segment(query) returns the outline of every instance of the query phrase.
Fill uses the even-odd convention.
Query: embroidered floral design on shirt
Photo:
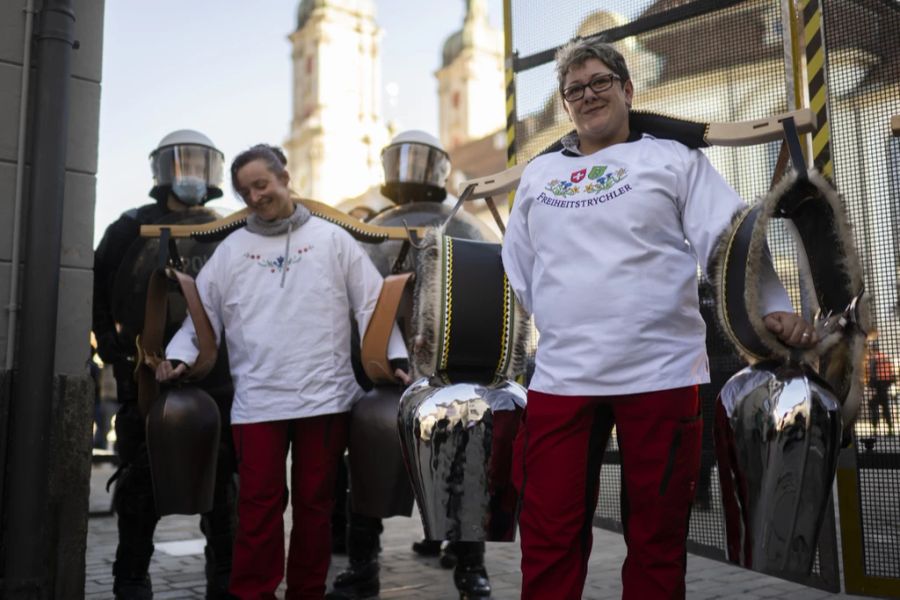
[[[587,177],[594,183],[585,186],[586,192],[597,192],[609,190],[613,186],[625,178],[627,172],[623,167],[614,172],[607,172],[607,167],[603,165],[599,165],[593,167]]]
[[[255,261],[257,265],[269,269],[271,273],[279,273],[290,270],[290,265],[298,263],[302,260],[304,254],[312,250],[314,246],[308,245],[301,248],[291,251],[289,256],[280,255],[273,259],[264,258],[261,254],[247,253],[243,254],[245,258]]]
[[[544,188],[557,196],[565,197],[574,195],[580,192],[580,187],[567,180],[561,180],[555,179],[548,183],[548,185]]]
[[[590,193],[597,193],[607,191],[627,176],[627,169],[621,168],[615,171],[608,171],[607,165],[595,165],[590,170],[582,169],[572,172],[567,179],[553,179],[545,186],[545,190],[550,192],[558,197],[566,197],[573,196],[581,192]],[[589,181],[581,186],[576,185],[586,178]]]

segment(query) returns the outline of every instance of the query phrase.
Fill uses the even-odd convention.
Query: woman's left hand
[[[412,381],[407,372],[402,369],[398,368],[394,370],[394,374],[401,382],[405,386],[409,386],[412,382]]]
[[[160,362],[156,369],[156,380],[161,383],[168,382],[179,379],[185,376],[187,373],[188,368],[186,364],[180,361],[173,361],[165,360]]]
[[[789,312],[778,311],[766,315],[763,320],[767,329],[778,337],[781,341],[787,345],[799,348],[809,348],[815,345],[818,341],[815,329],[798,314]]]

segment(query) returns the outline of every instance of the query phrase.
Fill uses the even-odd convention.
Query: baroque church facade
[[[382,106],[381,49],[382,32],[376,21],[375,0],[301,0],[297,13],[297,28],[290,36],[292,48],[293,90],[291,127],[285,145],[289,158],[293,188],[302,196],[349,208],[353,199],[374,198],[383,178],[379,154],[395,132],[385,121]],[[477,146],[477,155],[490,154],[492,160],[467,161],[484,166],[478,171],[455,176],[455,180],[488,174],[505,167],[505,137],[499,142],[505,128],[504,102],[503,33],[489,24],[486,0],[467,0],[463,26],[434,51],[441,54],[441,66],[434,75],[438,82],[439,132],[429,132],[438,135],[454,162],[454,154],[471,155]]]
[[[293,94],[291,128],[285,147],[288,153],[293,187],[302,196],[334,204],[344,198],[363,194],[381,175],[380,152],[391,136],[382,116],[380,58],[381,31],[375,20],[375,6],[373,0],[301,0],[297,15],[297,29],[291,34],[293,74]]]

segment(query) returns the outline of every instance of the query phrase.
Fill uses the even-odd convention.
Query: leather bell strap
[[[159,385],[155,377],[155,369],[165,359],[164,350],[164,341],[168,304],[168,280],[174,280],[178,285],[187,305],[188,314],[192,320],[196,331],[199,349],[199,354],[194,364],[190,369],[185,381],[197,381],[206,376],[215,364],[217,357],[216,339],[211,324],[202,304],[193,278],[172,268],[154,270],[149,282],[146,302],[143,332],[137,341],[137,358],[136,373],[138,384],[138,403],[142,414],[146,416],[152,404],[159,395]]]
[[[743,354],[757,360],[779,357],[785,359],[790,358],[790,349],[780,343],[775,335],[767,331],[762,321],[758,276],[765,256],[766,240],[769,222],[774,218],[790,219],[796,228],[809,265],[811,292],[822,313],[828,315],[839,314],[854,305],[862,289],[861,271],[849,224],[836,192],[820,174],[812,170],[807,177],[792,173],[780,183],[759,203],[747,209],[737,217],[731,229],[723,239],[717,271],[717,295],[725,331]]]
[[[733,224],[728,236],[722,243],[726,243],[725,267],[718,279],[720,286],[718,293],[727,333],[743,354],[757,360],[763,360],[771,354],[769,349],[756,333],[744,297],[745,290],[748,283],[746,279],[747,261],[750,244],[762,206],[758,204],[743,212]],[[770,190],[774,189],[788,171],[789,150],[787,142],[783,141],[781,145],[770,185]]]
[[[397,320],[398,313],[401,302],[410,282],[413,278],[413,273],[388,275],[385,279],[380,294],[366,330],[361,346],[361,358],[364,370],[369,379],[374,383],[395,383],[399,381],[390,366],[388,356],[388,346],[393,327]]]

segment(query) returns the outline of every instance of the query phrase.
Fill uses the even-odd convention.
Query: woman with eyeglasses
[[[293,524],[287,561],[287,598],[323,599],[330,556],[330,523],[338,464],[346,445],[349,410],[362,393],[351,368],[351,312],[363,337],[382,287],[382,277],[359,245],[341,228],[311,215],[303,205],[293,203],[285,157],[278,148],[259,144],[237,156],[231,166],[232,185],[251,211],[245,228],[233,232],[219,246],[197,277],[197,288],[216,335],[225,334],[235,391],[231,419],[240,479],[238,506],[239,515],[229,592],[240,599],[272,598],[285,573],[284,539],[285,473],[287,453],[290,448],[291,498]],[[198,354],[193,325],[189,317],[167,347],[167,358],[156,371],[160,382],[183,377]],[[408,355],[396,326],[389,345],[388,357],[401,364]],[[397,376],[408,382],[405,371],[397,370]]]
[[[522,599],[581,599],[592,542],[591,527],[598,496],[600,464],[614,422],[617,432],[623,471],[623,523],[628,552],[622,572],[624,599],[684,598],[685,547],[689,512],[699,471],[702,427],[697,385],[709,382],[704,323],[699,313],[696,265],[707,267],[718,238],[744,203],[701,153],[680,143],[630,131],[629,116],[634,89],[623,55],[607,44],[579,39],[563,47],[555,57],[559,89],[575,131],[562,140],[563,150],[536,157],[523,172],[504,240],[503,259],[509,280],[521,304],[533,315],[540,335],[524,421],[517,438],[514,474],[521,498]],[[762,293],[766,326],[785,343],[803,347],[815,343],[815,332],[794,311],[773,270],[763,274]]]

